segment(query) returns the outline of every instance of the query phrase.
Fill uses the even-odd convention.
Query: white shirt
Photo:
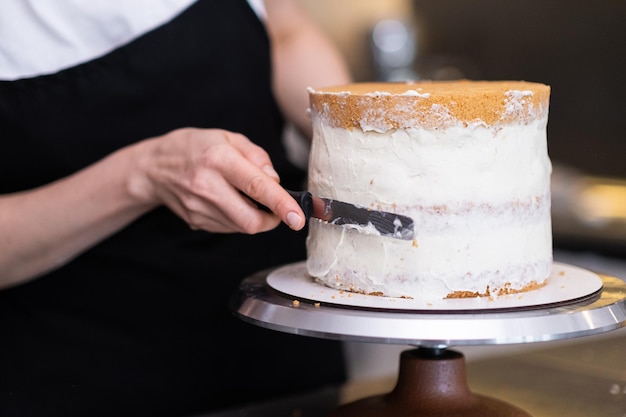
[[[13,80],[53,73],[99,57],[176,17],[197,0],[0,0],[0,80]],[[248,0],[251,6],[260,17],[264,17],[263,0]]]

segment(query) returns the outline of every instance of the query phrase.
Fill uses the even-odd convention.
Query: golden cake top
[[[309,90],[311,111],[315,117],[320,117],[332,127],[356,128],[383,132],[392,129],[417,127],[428,128],[441,128],[461,123],[465,125],[476,124],[491,126],[513,123],[527,123],[539,117],[547,116],[549,103],[550,87],[544,84],[522,81],[478,81],[461,80],[457,81],[437,81],[382,83],[357,83]]]

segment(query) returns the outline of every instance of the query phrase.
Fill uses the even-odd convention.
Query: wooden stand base
[[[530,414],[508,403],[472,393],[467,384],[464,355],[456,351],[444,349],[420,348],[401,352],[398,380],[394,389],[389,393],[359,400],[339,407],[332,411],[328,417],[532,417]]]

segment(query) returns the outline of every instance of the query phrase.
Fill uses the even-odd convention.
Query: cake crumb
[[[300,301],[296,299],[297,300],[293,300],[292,303],[292,305],[295,307],[299,307],[300,303]]]
[[[540,283],[533,280],[524,287],[520,289],[514,289],[509,282],[505,283],[503,287],[492,290],[489,286],[487,286],[484,293],[477,291],[476,292],[470,291],[454,291],[448,294],[444,299],[465,298],[487,297],[492,300],[492,296],[499,297],[527,292],[541,288],[547,285],[548,281],[547,279]]]
[[[316,302],[315,304],[314,302],[314,307],[319,308],[321,304],[320,302]]]

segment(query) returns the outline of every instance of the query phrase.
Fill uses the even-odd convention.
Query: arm
[[[71,176],[40,188],[19,193],[0,196],[0,288],[24,282],[65,263],[88,248],[124,227],[143,214],[160,205],[165,205],[187,222],[191,228],[223,233],[233,232],[256,233],[272,229],[282,220],[298,231],[306,222],[298,205],[278,184],[278,177],[266,152],[241,135],[219,130],[181,129],[160,137],[146,140],[118,151],[97,163]],[[269,214],[257,209],[250,200],[242,196],[241,192],[272,209],[277,215]]]
[[[65,263],[157,206],[165,205],[189,224],[191,228],[223,233],[235,232],[256,233],[273,229],[281,220],[297,231],[306,224],[298,204],[280,186],[267,153],[241,135],[219,130],[181,129],[160,137],[146,140],[118,151],[80,172],[40,188],[0,197],[0,288],[11,286],[34,278]],[[310,121],[306,112],[308,105],[307,87],[347,82],[348,78],[346,69],[338,54],[292,0],[267,0],[268,25],[274,53],[273,58],[276,72],[274,86],[279,102],[287,117],[305,132],[310,133]],[[241,193],[270,208],[275,214],[263,212]]]
[[[307,87],[317,88],[332,85],[342,84],[350,82],[350,75],[346,63],[336,48],[299,5],[297,0],[265,0],[267,15],[267,27],[272,43],[272,54],[274,74],[274,90],[279,104],[287,119],[293,122],[307,137],[311,137],[311,123],[307,111],[309,103]]]

